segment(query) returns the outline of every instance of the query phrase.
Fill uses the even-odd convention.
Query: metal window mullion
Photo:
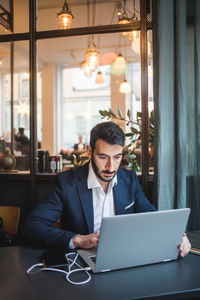
[[[14,42],[11,42],[10,45],[10,54],[11,52],[10,59],[10,71],[11,77],[10,81],[11,99],[10,98],[11,102],[11,152],[13,155],[14,151]]]
[[[36,60],[36,0],[29,0],[29,30],[30,34],[29,45],[29,59],[30,81],[30,174],[31,180],[30,184],[31,202],[32,207],[36,204],[36,185],[35,176],[37,169],[36,161],[37,151],[37,91]]]
[[[147,26],[146,21],[147,17],[146,12],[146,0],[141,0],[141,94],[142,122],[142,131],[141,135],[142,143],[142,183],[143,189],[146,194],[148,194],[148,178],[149,158],[148,135],[148,78],[147,57]]]

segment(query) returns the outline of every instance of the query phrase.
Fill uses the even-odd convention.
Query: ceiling
[[[64,3],[64,0],[38,0],[38,5],[37,3],[38,9],[54,8],[57,7],[62,7]],[[88,0],[67,0],[67,3],[70,8],[76,6],[82,5],[86,5],[87,1]],[[95,0],[97,4],[100,3],[104,3],[113,2],[117,3],[119,1],[115,0]],[[89,0],[90,4],[92,1],[93,0]]]

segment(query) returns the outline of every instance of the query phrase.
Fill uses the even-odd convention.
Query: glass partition
[[[11,143],[11,103],[10,98],[11,100],[10,85],[10,53],[11,49],[10,47],[11,43],[1,43],[0,46],[0,51],[1,55],[0,62],[0,86],[1,84],[0,92],[1,90],[0,97],[0,109],[1,113],[0,124],[0,128],[1,144],[5,146],[6,146]],[[1,152],[5,151],[5,147],[3,150],[1,145]]]
[[[1,143],[6,142],[0,152],[6,157],[1,160],[0,168],[6,171],[29,171],[30,139],[30,108],[29,101],[30,97],[29,86],[29,49],[27,41],[19,41],[21,42],[5,43],[1,43],[0,48],[4,49],[4,53],[1,66],[0,64],[1,90],[1,98],[0,102],[2,119],[1,122]],[[9,167],[8,159],[6,155],[10,156],[10,160],[13,159],[13,163]],[[13,75],[11,75],[11,67],[12,65]]]
[[[20,33],[29,32],[29,0],[22,0],[24,1],[18,0],[13,0],[13,9],[14,17],[13,22],[14,20],[13,32],[16,33]]]
[[[37,146],[38,152],[44,150],[51,156],[59,155],[64,153],[71,154],[80,137],[84,145],[89,144],[89,134],[92,127],[102,120],[112,119],[120,124],[127,135],[126,145],[133,155],[133,161],[127,166],[137,171],[141,171],[141,116],[141,106],[142,102],[141,89],[141,75],[140,6],[141,1],[122,1],[88,1],[67,1],[68,8],[73,15],[71,28],[78,28],[83,31],[78,37],[76,31],[73,37],[65,31],[67,37],[59,37],[58,31],[59,27],[58,20],[65,1],[55,1],[37,0],[37,31],[46,31],[44,40],[41,33],[34,37],[37,47],[37,75],[32,64],[32,77],[29,76],[29,44],[31,36],[29,29],[29,1],[14,0],[13,4],[14,22],[13,33],[21,33],[27,41],[14,41],[10,43],[1,43],[0,54],[0,62],[2,57],[7,66],[0,66],[1,78],[1,110],[2,118],[0,126],[1,136],[7,138],[7,145],[18,161],[20,156],[30,157],[30,124],[34,124],[33,120],[35,105],[30,106],[30,99],[37,97]],[[115,24],[133,24],[133,31],[95,34],[88,35],[89,27],[101,25],[113,25]],[[148,88],[149,112],[153,111],[152,60],[152,32],[148,31],[147,46],[148,60]],[[23,133],[27,142],[26,150],[20,149],[17,134],[20,129]],[[16,164],[15,170],[29,171],[29,164],[21,165]],[[32,83],[34,91],[30,92],[30,79],[36,76],[37,84]],[[147,14],[151,16],[151,7],[147,6]],[[149,145],[150,153],[153,153],[153,144]],[[73,156],[66,155],[73,164]],[[150,163],[153,168],[152,155]],[[146,26],[150,26],[149,18]],[[48,37],[48,30],[52,31]],[[129,133],[133,132],[131,139]],[[104,110],[104,115],[99,112]],[[110,114],[111,110],[115,115]]]
[[[36,202],[37,195],[34,193],[36,181],[42,178],[53,178],[53,176],[34,175],[44,171],[39,163],[39,158],[46,161],[45,171],[54,173],[73,167],[75,163],[79,163],[80,155],[85,153],[85,148],[89,140],[89,134],[91,127],[102,120],[112,119],[120,125],[128,135],[132,131],[134,139],[130,141],[130,134],[127,138],[126,145],[129,151],[133,151],[133,161],[129,164],[125,163],[125,167],[141,170],[143,189],[148,182],[148,142],[146,138],[146,125],[142,133],[145,140],[141,140],[141,119],[141,110],[144,115],[143,121],[147,124],[147,92],[149,88],[149,102],[151,106],[152,85],[151,73],[149,67],[149,86],[147,90],[146,34],[152,26],[152,1],[140,0],[122,0],[112,1],[99,0],[93,1],[75,0],[0,0],[1,4],[10,14],[9,26],[2,24],[2,11],[0,10],[0,130],[0,173],[6,173],[2,177],[22,178],[30,181],[30,201],[33,206]],[[63,30],[58,21],[66,2],[69,9],[68,28]],[[6,161],[7,165],[2,165],[2,158],[8,154],[14,156],[14,163]],[[21,146],[18,138],[21,130],[24,137],[25,147]],[[62,156],[64,164],[55,168],[55,158],[58,162]],[[144,151],[141,165],[141,141]],[[132,120],[127,126],[123,118]],[[30,177],[20,173],[30,173]],[[141,44],[144,51],[140,54]],[[152,64],[150,57],[147,63]],[[75,162],[73,154],[78,158]],[[8,176],[8,174],[18,174],[14,176]],[[130,128],[133,123],[134,130]]]

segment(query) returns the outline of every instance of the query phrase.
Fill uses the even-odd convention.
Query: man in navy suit
[[[113,122],[104,122],[97,125],[91,130],[90,141],[90,148],[88,148],[88,154],[90,162],[75,170],[67,171],[57,174],[55,183],[51,191],[35,210],[30,215],[24,227],[22,234],[22,238],[33,243],[47,247],[61,248],[65,249],[82,248],[90,248],[96,246],[98,243],[102,217],[124,214],[153,211],[157,209],[148,201],[143,192],[135,172],[120,168],[122,156],[122,152],[125,140],[125,136],[121,128]],[[180,246],[180,255],[183,256],[187,254],[190,248],[190,243],[185,235]],[[53,224],[61,217],[61,228],[53,228]]]

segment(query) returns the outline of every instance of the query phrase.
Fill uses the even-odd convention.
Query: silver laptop
[[[86,263],[91,268],[94,273],[110,271],[118,269],[169,261],[177,259],[179,254],[178,246],[182,240],[183,234],[185,231],[190,212],[190,208],[184,208],[182,209],[177,209],[152,212],[140,213],[123,215],[119,215],[111,217],[106,217],[102,219],[102,223],[98,247],[86,250],[82,249],[78,250],[79,254]]]

